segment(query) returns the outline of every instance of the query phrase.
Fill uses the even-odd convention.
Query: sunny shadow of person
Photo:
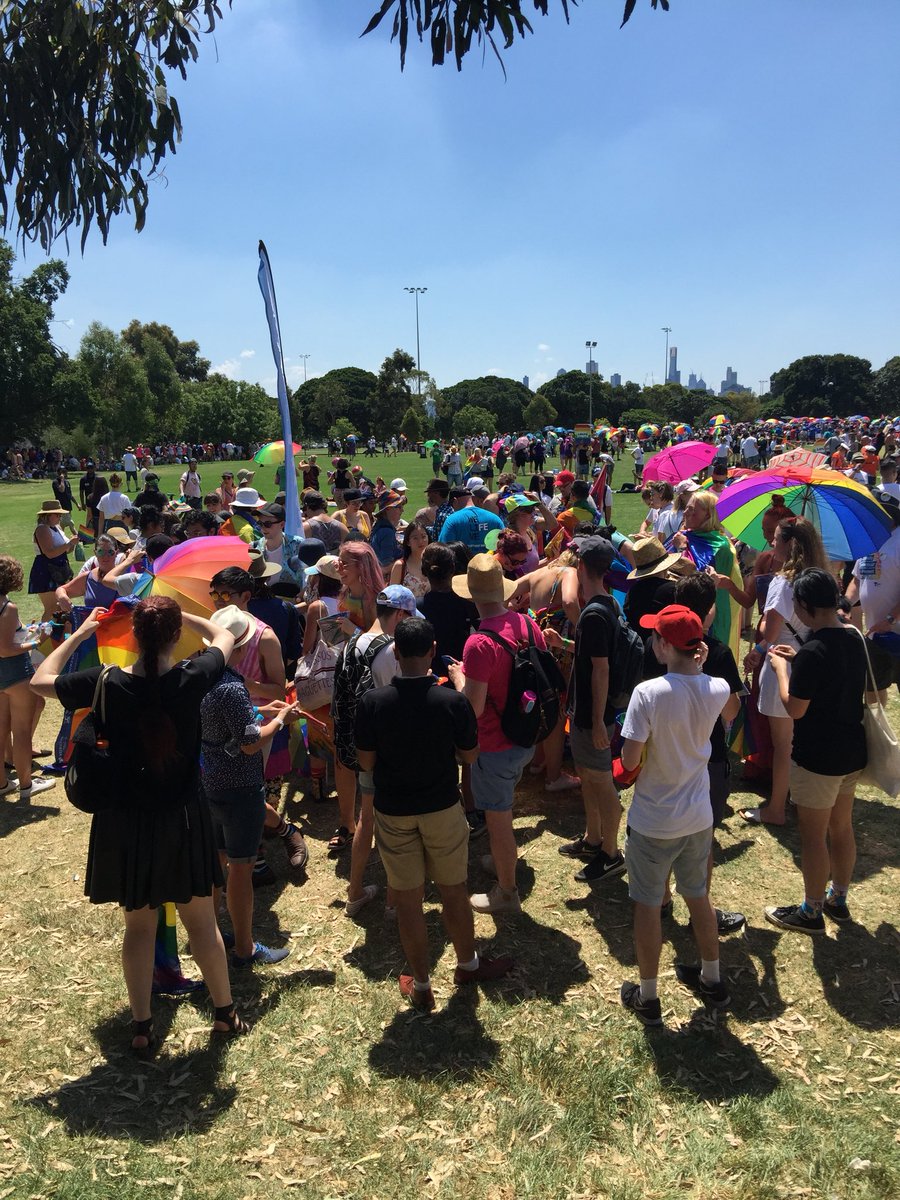
[[[61,808],[48,804],[41,804],[27,799],[23,801],[17,797],[13,802],[5,801],[0,807],[0,838],[8,836],[20,828],[53,817],[59,817]],[[61,783],[56,790],[61,803],[65,798],[65,793],[61,791]]]
[[[456,990],[445,1007],[429,1015],[416,1014],[411,1008],[399,1011],[369,1051],[369,1061],[371,1068],[384,1078],[433,1079],[440,1077],[455,1082],[465,1082],[491,1066],[499,1055],[500,1045],[486,1033],[477,1015],[479,996],[475,986]]]
[[[847,1021],[862,1029],[892,1029],[900,1027],[900,982],[897,978],[900,959],[900,932],[893,926],[883,921],[874,934],[860,925],[850,923],[838,929],[835,938],[813,937],[813,962],[822,982],[824,996],[829,1005]]]
[[[729,1028],[725,1014],[712,1014],[701,1008],[693,1015],[688,1023],[677,1029],[649,1028],[644,1029],[646,1044],[655,1061],[656,1072],[663,1087],[675,1093],[692,1095],[698,1099],[715,1103],[744,1096],[764,1097],[772,1093],[781,1085],[779,1079],[759,1057],[753,1048],[743,1043]]]
[[[506,1003],[515,1004],[538,998],[556,1004],[562,1003],[570,987],[582,984],[590,978],[590,972],[581,954],[581,943],[557,928],[542,924],[525,912],[515,917],[495,919],[495,935],[489,943],[485,942],[483,930],[488,920],[476,921],[476,941],[480,953],[493,957],[510,954],[517,963],[511,976],[494,986]]]

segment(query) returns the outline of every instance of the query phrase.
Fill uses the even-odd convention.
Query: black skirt
[[[92,903],[117,903],[127,910],[158,906],[166,902],[186,903],[195,897],[212,895],[213,886],[222,886],[223,877],[206,802],[198,795],[192,795],[184,805],[153,808],[124,806],[95,814],[92,819],[85,879],[85,893]]]

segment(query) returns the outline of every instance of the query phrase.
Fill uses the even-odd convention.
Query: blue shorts
[[[225,854],[231,863],[244,864],[255,862],[262,837],[265,817],[265,788],[261,784],[205,793],[211,815],[216,846],[220,852]]]
[[[496,812],[511,811],[513,804],[514,792],[525,768],[533,757],[536,748],[515,746],[505,750],[493,752],[482,752],[471,768],[471,787],[476,810]]]
[[[699,898],[707,894],[707,864],[712,841],[712,825],[697,833],[671,839],[652,838],[628,828],[624,850],[629,884],[629,896],[633,901],[652,907],[661,905],[669,872],[673,872],[679,893],[685,898]]]
[[[0,691],[4,690],[17,684],[30,679],[35,673],[30,654],[28,651],[21,654],[0,658]]]

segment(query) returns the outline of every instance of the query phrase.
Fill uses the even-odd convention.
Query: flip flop
[[[762,816],[765,806],[760,806],[738,810],[740,818],[748,824],[753,825],[772,825],[777,827],[781,827],[786,823],[785,821],[779,822],[766,821]]]

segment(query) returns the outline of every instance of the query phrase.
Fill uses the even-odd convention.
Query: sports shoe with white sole
[[[475,912],[487,914],[498,914],[502,913],[519,914],[522,910],[518,890],[504,891],[498,883],[493,887],[489,893],[474,894],[470,896],[470,905]]]

